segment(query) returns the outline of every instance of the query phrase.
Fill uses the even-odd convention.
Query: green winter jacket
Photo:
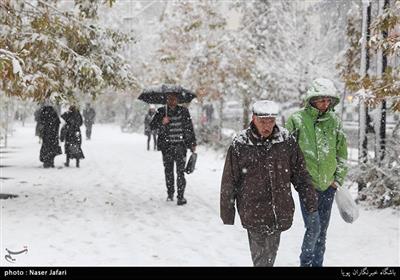
[[[286,124],[286,128],[293,133],[298,141],[305,158],[307,169],[312,177],[315,188],[320,191],[326,191],[333,181],[342,186],[348,170],[346,165],[347,155],[347,145],[341,122],[338,116],[333,112],[333,108],[339,103],[339,98],[331,91],[321,92],[311,86],[307,93],[305,108],[292,114],[288,119]],[[311,106],[310,99],[318,96],[328,96],[332,98],[332,102],[330,108],[324,113],[320,114],[319,110]]]

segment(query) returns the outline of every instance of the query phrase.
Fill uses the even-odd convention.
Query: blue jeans
[[[300,200],[302,214],[306,229],[301,249],[300,261],[300,265],[303,266],[321,267],[323,264],[323,260],[326,247],[325,247],[327,231],[329,224],[332,206],[336,189],[330,187],[324,192],[317,191],[318,197],[318,214],[314,221],[311,220],[311,216],[306,209],[304,203]]]

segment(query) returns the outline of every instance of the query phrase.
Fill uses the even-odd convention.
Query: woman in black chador
[[[53,107],[49,105],[45,105],[41,110],[39,116],[38,121],[41,127],[42,145],[40,151],[40,161],[43,162],[43,167],[46,168],[54,167],[54,157],[62,153],[61,148],[59,145],[59,129],[60,121],[57,113]]]
[[[82,138],[81,134],[80,127],[83,123],[82,117],[78,109],[74,106],[70,106],[69,111],[65,112],[61,116],[66,122],[61,130],[61,142],[65,141],[65,147],[66,161],[64,164],[67,168],[69,165],[69,160],[75,158],[76,160],[76,167],[79,167],[79,160],[84,158],[84,156],[81,148]]]

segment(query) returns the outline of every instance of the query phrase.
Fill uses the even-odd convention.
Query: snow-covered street
[[[189,203],[184,206],[177,206],[175,202],[167,202],[163,169],[160,152],[146,150],[146,137],[140,134],[121,133],[119,126],[105,125],[94,125],[92,141],[84,141],[82,147],[85,157],[80,168],[75,168],[75,161],[67,168],[63,166],[65,155],[57,156],[55,162],[56,168],[44,169],[39,159],[40,144],[34,134],[34,123],[28,123],[23,127],[16,123],[14,135],[9,138],[9,148],[1,150],[1,193],[17,194],[18,198],[1,200],[0,238],[2,255],[0,265],[33,266],[252,266],[246,231],[241,227],[238,215],[236,215],[235,226],[224,226],[219,217],[219,195],[224,156],[204,147],[199,146],[196,170],[193,174],[186,175],[187,185],[185,196]],[[360,209],[360,218],[353,224],[345,224],[334,205],[328,233],[325,266],[400,266],[400,215],[391,209],[377,210]],[[283,232],[275,266],[299,266],[298,257],[304,230],[296,193],[294,193],[296,208],[294,224],[291,229]],[[22,250],[26,246],[29,253],[13,256],[17,260],[12,264],[5,260],[6,248],[12,251]]]

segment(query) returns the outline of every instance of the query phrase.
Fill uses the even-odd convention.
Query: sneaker
[[[168,201],[173,201],[173,195],[168,195],[167,200]]]
[[[177,205],[183,205],[187,203],[187,200],[184,198],[178,198]]]

